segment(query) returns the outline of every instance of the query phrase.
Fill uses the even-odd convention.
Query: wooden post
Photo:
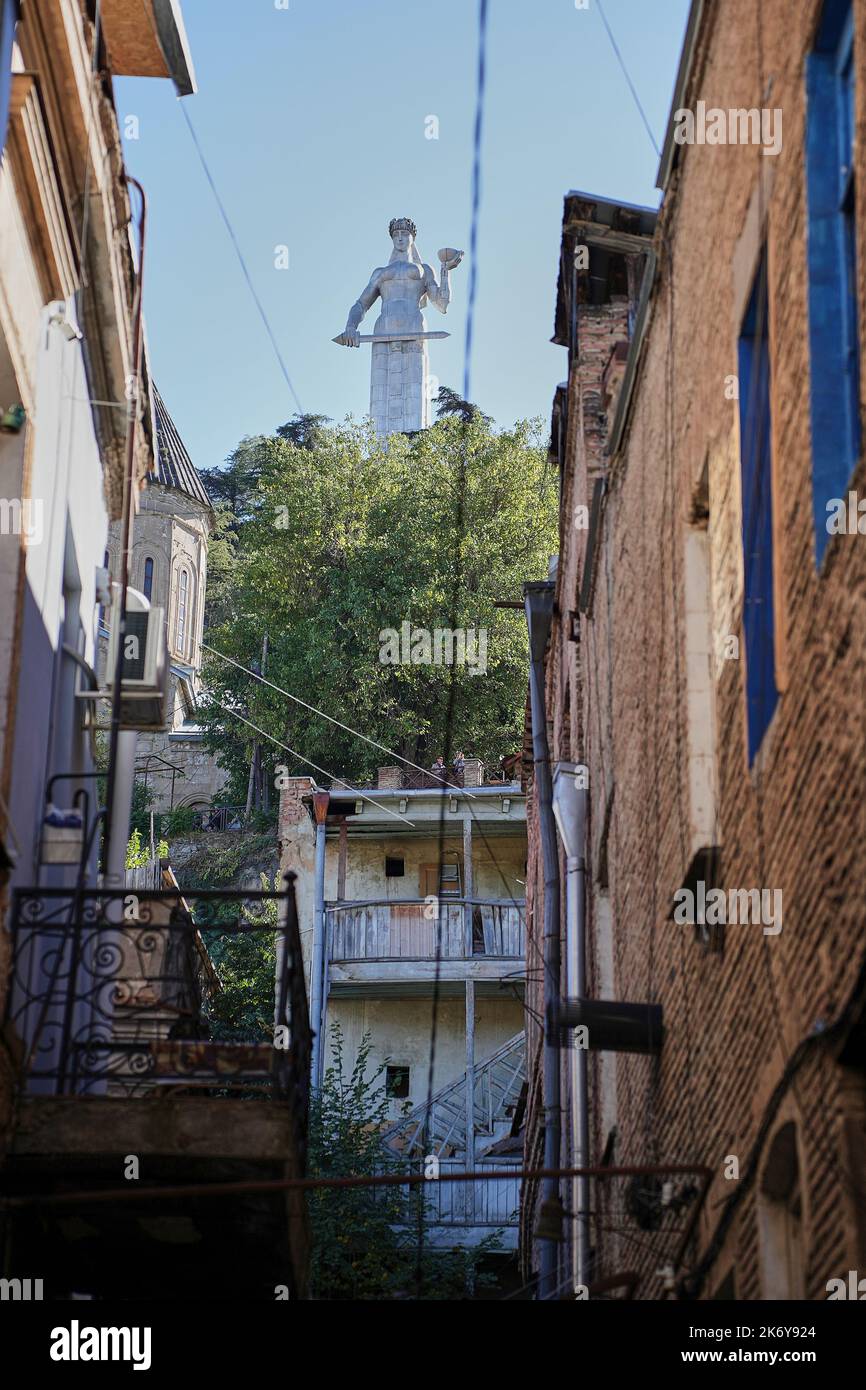
[[[247,798],[244,817],[245,826],[249,821],[255,796],[257,808],[262,810],[260,755],[260,746],[258,740],[253,742],[248,783]],[[261,668],[259,674],[264,676],[264,667],[266,666],[268,646],[268,638],[266,634],[263,639]]]
[[[467,958],[471,959],[473,952],[473,908],[470,900],[474,897],[474,879],[472,859],[472,821],[471,814],[467,809],[463,822],[463,844],[464,876],[463,891],[466,902],[464,910],[465,937],[466,943],[465,953]]]
[[[347,821],[344,816],[339,823],[339,848],[337,890],[337,900],[342,902],[345,898],[347,855]]]
[[[474,1084],[475,1038],[475,980],[467,979],[465,985],[466,1090],[466,1107],[465,1114],[466,1136],[465,1162],[467,1171],[473,1171],[475,1164]],[[474,1218],[474,1186],[471,1182],[467,1184],[466,1199],[466,1217],[470,1225]]]

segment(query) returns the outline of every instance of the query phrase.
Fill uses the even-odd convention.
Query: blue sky
[[[398,214],[414,218],[422,257],[439,269],[435,251],[445,245],[468,249],[477,13],[476,0],[291,0],[287,11],[267,0],[182,0],[200,92],[185,101],[303,408],[339,419],[368,410],[369,347],[349,351],[331,343],[374,267],[388,261],[388,220]],[[565,371],[565,351],[551,344],[563,193],[572,187],[655,207],[657,161],[593,1],[581,11],[572,0],[490,0],[476,319],[471,396],[503,427],[524,416],[548,416],[553,390]],[[115,82],[121,118],[137,117],[138,139],[124,139],[127,166],[145,187],[150,205],[144,303],[154,377],[198,467],[218,466],[243,435],[270,432],[296,411],[215,205],[170,82],[127,78]],[[688,0],[604,0],[606,13],[656,136],[661,145],[688,11]],[[428,307],[428,328],[450,330],[450,339],[431,344],[431,370],[441,382],[461,389],[469,258],[454,272],[452,305],[445,319]],[[275,269],[275,246],[289,247],[289,269]],[[438,117],[439,139],[424,137],[430,115]]]

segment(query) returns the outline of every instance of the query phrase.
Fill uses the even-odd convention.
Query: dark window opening
[[[385,1086],[386,1096],[390,1099],[405,1099],[409,1097],[410,1075],[410,1066],[397,1065],[386,1067],[386,1082]]]
[[[151,557],[147,557],[145,561],[144,572],[143,591],[146,598],[151,601],[153,584],[154,562]]]
[[[473,955],[486,955],[483,923],[481,910],[477,907],[474,907],[472,915],[472,949]]]
[[[405,876],[405,862],[403,858],[391,857],[386,857],[385,862],[385,876],[391,878]]]

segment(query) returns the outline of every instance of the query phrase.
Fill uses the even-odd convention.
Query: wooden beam
[[[337,884],[337,900],[341,902],[345,900],[347,860],[348,834],[347,819],[342,817],[339,824],[339,850]]]
[[[463,895],[465,899],[471,900],[474,895],[474,878],[472,858],[472,815],[467,811],[463,820],[463,847],[464,869]],[[465,907],[466,953],[467,958],[472,959],[473,906],[469,900]]]
[[[466,1132],[466,1148],[465,1159],[469,1172],[475,1168],[474,1084],[475,1038],[475,984],[473,979],[467,979],[465,985],[466,1082],[465,1090],[466,1112],[465,1122]],[[471,1182],[467,1184],[466,1197],[466,1221],[471,1224],[474,1216],[474,1186]]]

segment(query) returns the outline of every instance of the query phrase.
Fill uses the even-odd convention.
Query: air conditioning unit
[[[167,727],[169,666],[163,608],[149,606],[148,600],[136,590],[128,588],[121,686],[120,726],[124,729],[158,731]],[[113,584],[109,636],[103,697],[111,700],[113,696],[120,626],[120,587]]]

